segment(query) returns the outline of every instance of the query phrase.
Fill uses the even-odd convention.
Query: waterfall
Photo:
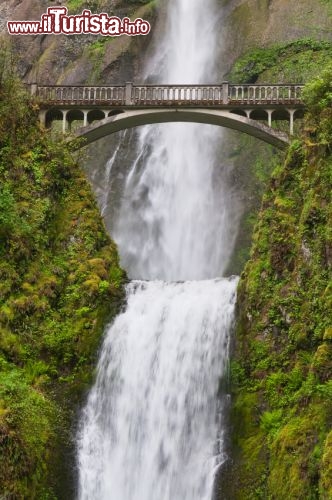
[[[217,437],[217,398],[218,380],[226,365],[235,296],[236,279],[174,283],[133,281],[127,288],[127,310],[117,317],[107,334],[99,361],[97,381],[90,394],[89,401],[84,413],[84,425],[80,443],[80,499],[89,500],[211,500],[214,463],[213,447]],[[224,451],[221,446],[217,452],[222,462]]]
[[[227,173],[221,167],[217,152],[219,144],[222,140],[222,132],[218,127],[176,123],[177,124],[145,127],[138,134],[138,155],[127,178],[121,209],[112,234],[118,244],[123,265],[132,278],[177,280],[214,278],[223,275],[232,252],[237,230],[238,207],[231,188],[227,182]],[[155,54],[148,66],[145,76],[164,83],[200,84],[218,81],[216,66],[218,50],[218,34],[219,26],[215,0],[170,0],[168,10],[169,15],[165,33]]]
[[[123,188],[122,201],[112,233],[118,245],[122,263],[132,280],[127,287],[127,307],[107,329],[97,369],[97,377],[82,414],[77,446],[80,500],[211,500],[215,470],[225,459],[225,428],[223,406],[226,398],[220,395],[219,382],[226,370],[236,295],[237,277],[223,278],[232,252],[237,229],[238,207],[218,155],[221,132],[213,127],[179,123],[141,128],[137,134],[137,156],[128,172]],[[147,66],[145,77],[163,83],[206,83],[217,79],[216,62],[218,51],[218,33],[217,0],[169,0],[165,32]],[[107,176],[112,170],[113,158],[108,164]]]

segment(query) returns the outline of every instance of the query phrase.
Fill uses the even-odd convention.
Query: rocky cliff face
[[[265,195],[254,234],[254,240],[250,258],[241,277],[238,300],[239,320],[232,371],[234,402],[232,417],[234,465],[232,480],[227,484],[228,498],[243,500],[250,498],[330,500],[332,493],[331,419],[332,321],[332,250],[331,177],[332,169],[331,146],[332,142],[331,85],[332,65],[329,69],[307,88],[306,97],[310,110],[306,120],[305,133],[301,140],[294,141],[283,164],[275,169]]]
[[[255,47],[268,47],[277,43],[283,43],[304,38],[309,38],[317,40],[332,40],[331,23],[331,17],[332,9],[329,1],[321,0],[301,0],[297,1],[277,0],[222,0],[222,5],[225,11],[225,25],[223,31],[223,43],[224,47],[223,60],[229,62],[224,70],[228,71],[238,57]]]
[[[145,37],[131,37],[123,36],[116,38],[109,38],[91,35],[73,35],[69,36],[61,35],[38,35],[36,36],[14,36],[10,37],[17,55],[19,74],[27,83],[37,81],[44,84],[54,84],[117,83],[133,79],[139,71],[139,67],[143,56],[151,39],[149,35]],[[93,12],[97,13],[104,12],[121,17],[127,16],[133,19],[140,17],[153,22],[155,14],[155,2],[138,0],[130,2],[122,0],[90,1],[71,0],[60,3],[68,7],[70,13],[80,13],[84,8],[88,8]],[[58,5],[60,2],[30,0],[14,1],[4,1],[0,7],[1,31],[6,34],[6,21],[11,20],[39,20],[48,7]]]
[[[98,13],[104,11],[114,15],[146,18],[153,23],[153,33],[146,37],[122,37],[105,41],[103,37],[87,36],[35,36],[11,37],[18,55],[20,76],[26,81],[39,81],[45,84],[56,83],[65,84],[102,83],[115,83],[133,79],[140,75],[142,64],[152,40],[162,28],[162,3],[155,0],[66,0],[60,4],[66,5],[71,13],[80,13],[84,7]],[[331,40],[330,20],[331,6],[329,2],[324,0],[301,0],[297,2],[288,2],[284,0],[219,0],[221,12],[220,21],[222,32],[220,41],[223,64],[219,74],[222,80],[238,57],[254,47],[261,46],[266,47],[276,43],[306,38]],[[5,34],[7,20],[38,20],[48,7],[59,3],[46,0],[4,0],[0,6],[0,31]],[[156,26],[156,7],[159,13],[159,24]]]
[[[316,76],[328,63],[332,57],[332,34],[329,28],[332,17],[332,7],[330,2],[323,0],[288,2],[281,0],[221,0],[223,26],[221,43],[223,64],[220,78],[236,83],[306,82]],[[242,201],[244,212],[233,262],[230,271],[240,273],[244,263],[248,257],[252,231],[258,209],[270,175],[276,165],[282,160],[278,151],[267,145],[244,135],[225,130],[224,135],[226,139],[223,154],[228,164],[228,168],[233,170],[234,181],[242,193]],[[288,132],[288,123],[278,122],[275,126]],[[296,134],[299,130],[302,124],[296,121]]]

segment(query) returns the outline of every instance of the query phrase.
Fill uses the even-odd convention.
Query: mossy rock
[[[5,184],[0,201],[0,222],[5,221],[5,230],[0,232],[0,326],[0,437],[2,450],[0,460],[0,491],[7,498],[23,499],[28,498],[52,499],[63,498],[62,484],[66,485],[65,498],[75,497],[72,472],[73,443],[69,433],[84,393],[92,382],[96,358],[104,327],[120,309],[124,296],[125,273],[120,269],[116,247],[107,234],[88,182],[65,143],[52,141],[47,132],[40,129],[37,112],[38,108],[13,75],[7,75],[2,82],[0,93],[0,172]]]
[[[251,256],[241,276],[238,291],[238,323],[234,353],[236,368],[233,382],[234,404],[233,446],[234,478],[240,478],[237,484],[231,486],[231,498],[293,499],[304,498],[312,500],[331,497],[331,463],[329,455],[332,387],[330,376],[332,369],[330,335],[332,320],[331,293],[331,266],[330,257],[332,222],[331,212],[332,132],[332,112],[330,107],[332,87],[332,67],[306,87],[304,94],[309,109],[305,122],[310,132],[310,145],[305,131],[303,137],[293,142],[282,165],[273,172],[268,190],[264,196],[254,235]]]

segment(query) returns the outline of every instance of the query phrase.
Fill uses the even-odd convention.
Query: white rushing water
[[[229,333],[233,318],[236,279],[178,283],[133,281],[127,288],[128,303],[126,311],[118,317],[108,331],[99,363],[97,380],[84,413],[84,427],[81,435],[80,472],[80,499],[85,500],[210,500],[215,463],[213,449],[217,436],[217,398],[218,380],[226,365],[229,345]],[[217,452],[222,462],[223,458],[222,443]]]
[[[223,275],[232,252],[236,234],[238,209],[217,156],[220,131],[212,127],[189,124],[169,124],[161,126],[145,127],[138,132],[137,158],[132,165],[125,182],[122,203],[113,233],[118,244],[122,263],[133,280],[127,287],[127,307],[107,330],[98,365],[96,382],[90,393],[82,416],[78,440],[79,500],[211,500],[215,467],[225,460],[223,406],[223,399],[218,392],[219,380],[225,373],[228,357],[230,332],[232,328],[237,278],[215,278]],[[165,33],[148,65],[146,75],[165,83],[204,83],[216,81],[217,40],[219,27],[216,15],[216,0],[169,0]],[[107,177],[112,173],[113,157],[108,164]]]
[[[226,182],[227,172],[223,172],[217,153],[223,132],[218,127],[176,123],[142,128],[138,135],[138,155],[127,178],[120,215],[116,222],[113,234],[118,244],[123,265],[132,278],[176,280],[205,279],[222,275],[228,265],[237,231],[238,206],[231,190]],[[165,83],[210,83],[218,80],[216,69],[220,25],[216,13],[215,0],[169,0],[168,21],[165,33],[155,54],[148,66],[146,76],[153,75],[154,80]]]

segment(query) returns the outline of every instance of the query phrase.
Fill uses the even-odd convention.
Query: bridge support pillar
[[[268,116],[268,126],[271,127],[272,127],[272,115],[274,110],[268,109],[264,111],[266,111],[267,112]]]
[[[30,90],[31,96],[33,96],[37,95],[38,90],[38,86],[37,83],[32,83],[30,86]]]
[[[63,115],[62,131],[64,135],[65,134],[67,130],[67,124],[68,126],[67,119],[67,115],[69,110],[61,110]]]
[[[39,116],[40,124],[44,127],[46,127],[46,116],[47,110],[40,110],[39,112]]]
[[[248,119],[249,117],[250,119],[251,112],[254,110],[250,109],[246,109],[244,110]]]
[[[84,116],[83,121],[83,125],[84,127],[88,125],[88,110],[82,110]]]
[[[294,117],[296,110],[292,109],[287,109],[288,113],[289,111],[290,119],[290,135],[294,135]]]

